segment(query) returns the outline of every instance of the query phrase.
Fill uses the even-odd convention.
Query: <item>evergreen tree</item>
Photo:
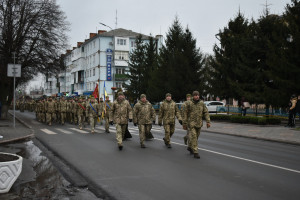
[[[129,60],[129,72],[128,76],[130,83],[130,84],[124,86],[127,90],[128,95],[134,99],[138,99],[140,95],[141,94],[146,93],[146,90],[145,85],[147,85],[147,81],[149,81],[145,79],[146,64],[145,66],[146,60],[146,46],[143,42],[142,37],[142,35],[138,35],[136,39],[136,47],[132,53],[130,53]]]
[[[153,71],[150,89],[153,96],[156,101],[161,100],[167,92],[171,93],[173,99],[177,101],[184,100],[187,93],[190,93],[194,90],[199,89],[200,81],[200,72],[203,65],[203,57],[199,49],[196,48],[196,42],[188,28],[184,32],[182,27],[179,22],[177,16],[167,34],[165,44],[162,48],[160,52],[158,68]]]

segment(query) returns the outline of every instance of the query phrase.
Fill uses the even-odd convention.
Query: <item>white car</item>
[[[206,105],[209,112],[225,112],[226,110],[225,103],[220,101],[204,101],[205,106]]]

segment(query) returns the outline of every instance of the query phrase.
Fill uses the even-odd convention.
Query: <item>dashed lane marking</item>
[[[72,132],[64,129],[58,128],[55,129],[63,133],[68,134],[74,134]]]
[[[53,135],[57,134],[57,133],[52,131],[48,129],[39,129],[42,131],[46,133],[46,134]]]
[[[85,134],[90,133],[88,131],[77,129],[79,128],[70,128],[71,130],[81,133]]]

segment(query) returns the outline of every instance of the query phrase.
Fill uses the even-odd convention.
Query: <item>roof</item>
[[[131,31],[132,30],[128,30],[121,28],[117,28],[119,29],[115,29],[108,32],[102,33],[101,32],[100,36],[109,36],[114,37],[112,36],[122,37],[126,37],[135,38],[139,35],[142,35],[142,39],[148,39],[150,36],[135,32]]]

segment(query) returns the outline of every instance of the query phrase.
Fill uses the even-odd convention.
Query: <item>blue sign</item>
[[[112,55],[107,55],[107,81],[111,81],[111,73],[112,75],[111,71],[111,67]]]
[[[112,54],[113,50],[112,52],[112,49],[107,49],[106,52],[108,54]]]

